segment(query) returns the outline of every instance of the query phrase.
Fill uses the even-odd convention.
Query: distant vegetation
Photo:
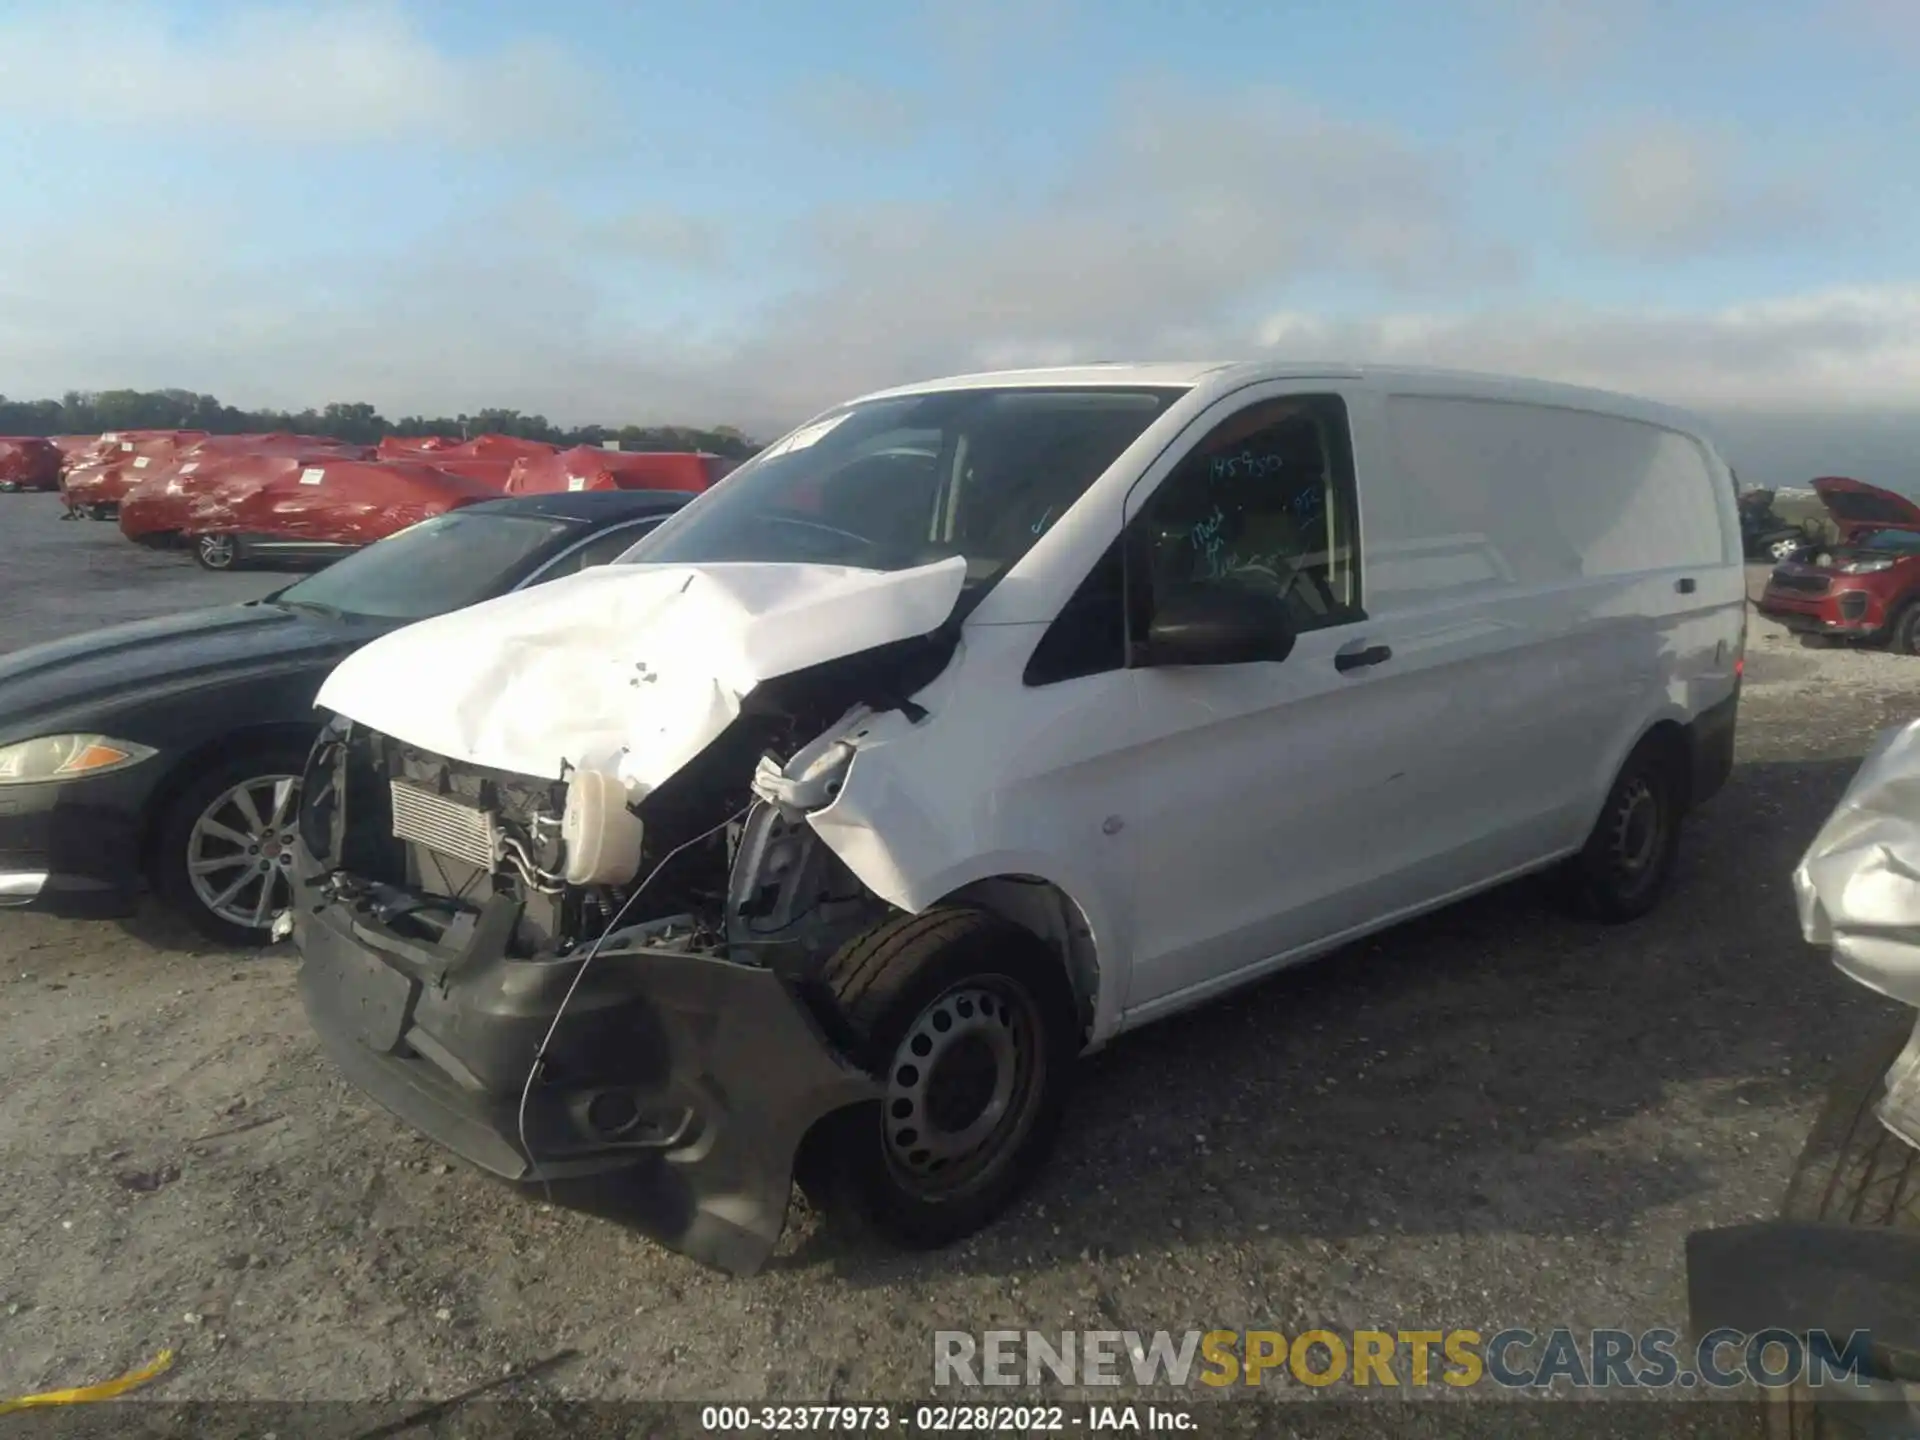
[[[587,426],[570,429],[553,425],[544,417],[499,408],[451,417],[406,416],[390,421],[366,403],[335,403],[299,412],[245,411],[220,403],[215,396],[170,389],[157,391],[68,392],[61,400],[16,401],[0,396],[0,435],[96,434],[106,431],[146,429],[194,429],[219,434],[287,431],[370,444],[390,435],[441,435],[462,439],[491,432],[563,445],[597,445],[616,440],[629,450],[677,451],[700,450],[732,458],[748,457],[760,447],[731,426],[706,429],[682,426]]]

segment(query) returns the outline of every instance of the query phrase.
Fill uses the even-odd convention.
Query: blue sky
[[[1720,406],[1911,406],[1920,377],[1919,7],[1906,1],[1458,0],[1454,3],[1009,0],[710,0],[699,6],[603,0],[398,0],[289,7],[235,0],[9,0],[0,21],[0,394],[177,383],[247,404],[369,399],[389,411],[512,405],[566,419],[695,419],[771,427],[856,390],[941,370],[1103,355],[1365,354],[1565,375]]]

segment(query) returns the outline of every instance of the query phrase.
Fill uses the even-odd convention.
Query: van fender
[[[869,891],[889,904],[913,914],[956,899],[1004,912],[1010,920],[1039,930],[1027,906],[1007,906],[1001,885],[1045,885],[1067,904],[1064,964],[1081,1000],[1088,1051],[1097,1048],[1115,1033],[1124,1007],[1127,971],[1126,921],[1089,870],[1065,855],[1020,848],[973,849],[972,836],[957,834],[928,811],[911,789],[893,779],[859,786],[860,763],[855,764],[844,789],[831,805],[807,815],[809,825]]]

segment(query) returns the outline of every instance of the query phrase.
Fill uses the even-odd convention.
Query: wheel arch
[[[1074,997],[1083,1048],[1092,1046],[1100,1036],[1103,998],[1103,974],[1095,929],[1084,907],[1062,886],[1041,874],[1005,873],[976,879],[954,888],[934,903],[939,906],[968,906],[988,911],[1035,936],[1061,966]]]
[[[1691,806],[1692,775],[1690,726],[1675,716],[1663,716],[1648,726],[1622,757],[1615,769],[1616,776],[1633,756],[1645,749],[1655,750],[1668,768],[1679,791],[1681,807],[1683,811]]]
[[[263,722],[224,732],[179,756],[150,794],[141,818],[139,854],[143,871],[150,881],[155,875],[161,830],[167,811],[209,762],[279,748],[310,749],[319,727],[289,722]]]

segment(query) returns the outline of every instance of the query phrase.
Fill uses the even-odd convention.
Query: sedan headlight
[[[1861,574],[1874,573],[1891,569],[1896,562],[1889,558],[1877,558],[1879,559],[1856,560],[1847,562],[1839,567],[1842,573],[1851,574]]]
[[[43,782],[102,774],[123,769],[147,759],[156,753],[152,748],[95,734],[74,734],[43,737],[0,747],[0,785]]]

